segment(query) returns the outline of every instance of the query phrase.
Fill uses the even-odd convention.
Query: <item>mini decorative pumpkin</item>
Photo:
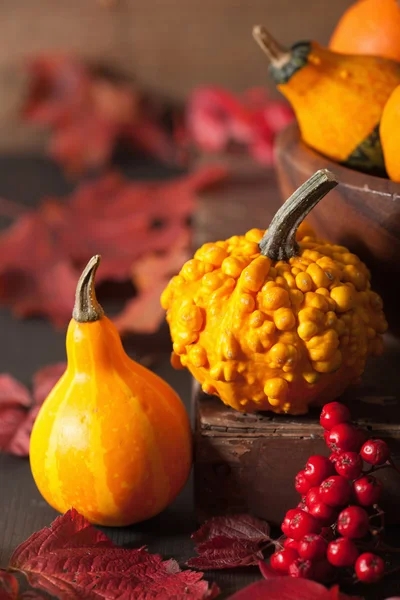
[[[391,93],[400,83],[400,63],[388,59],[369,56],[358,56],[339,54],[321,46],[314,41],[297,43],[289,50],[284,49],[269,33],[263,26],[256,26],[253,32],[254,37],[267,56],[270,63],[269,72],[278,88],[291,104],[295,112],[303,140],[311,147],[333,160],[360,171],[384,174],[385,170],[383,155],[379,135],[379,124],[384,106]]]
[[[40,491],[49,504],[62,513],[73,507],[94,524],[120,526],[144,520],[159,513],[174,499],[187,480],[191,466],[191,432],[188,417],[182,402],[169,385],[153,373],[129,358],[124,352],[120,338],[114,325],[104,314],[95,297],[94,278],[100,257],[95,255],[89,262],[78,283],[73,317],[69,325],[67,336],[68,368],[44,402],[33,428],[30,445],[30,459],[33,476]]]
[[[330,49],[336,52],[348,54],[360,54],[378,56],[400,61],[400,39],[399,35],[400,25],[400,7],[397,0],[358,0],[343,13],[332,35],[329,45]]]
[[[307,214],[337,182],[329,171],[323,170],[317,172],[291,196],[275,215],[268,230],[252,229],[244,235],[203,245],[170,282],[160,299],[166,311],[173,344],[172,364],[187,367],[206,393],[218,395],[224,403],[240,411],[270,410],[276,413],[303,414],[311,403],[323,404],[339,396],[348,384],[358,379],[363,372],[368,354],[379,354],[382,350],[381,335],[387,328],[380,297],[370,289],[370,272],[359,258],[344,248],[316,238],[307,228],[296,236],[296,230]]]
[[[400,84],[393,92],[386,104],[383,112],[380,127],[380,134],[384,156],[386,169],[389,176],[392,180],[400,183],[400,129],[399,125],[400,121]]]

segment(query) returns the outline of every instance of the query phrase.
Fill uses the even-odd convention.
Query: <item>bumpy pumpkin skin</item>
[[[267,409],[276,413],[304,414],[312,403],[322,404],[335,398],[352,382],[356,381],[363,372],[368,354],[380,354],[382,350],[382,334],[387,328],[380,297],[370,289],[370,274],[365,265],[345,248],[319,240],[303,224],[298,231],[299,255],[286,261],[275,262],[260,254],[258,245],[265,231],[253,229],[244,236],[234,236],[227,240],[203,245],[170,282],[160,299],[166,311],[173,344],[172,365],[188,368],[206,393],[218,395],[224,403],[243,413]]]
[[[159,513],[174,499],[186,482],[191,468],[191,432],[187,413],[177,394],[160,378],[132,360],[125,354],[118,333],[110,320],[104,317],[95,322],[81,323],[71,320],[67,335],[68,368],[41,408],[33,429],[30,447],[30,458],[32,473],[39,490],[50,505],[62,513],[73,507],[93,523],[101,525],[122,526],[145,520]]]

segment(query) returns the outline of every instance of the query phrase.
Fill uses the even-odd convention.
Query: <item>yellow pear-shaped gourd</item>
[[[68,364],[66,371],[44,402],[33,428],[30,446],[30,460],[33,477],[41,493],[50,505],[62,513],[73,507],[94,524],[119,526],[127,525],[149,518],[163,510],[175,497],[186,482],[191,466],[191,431],[188,417],[181,400],[165,381],[127,356],[115,326],[105,315],[95,296],[93,279],[101,257],[95,256],[89,262],[78,283],[74,310],[67,334],[67,348]]]
[[[269,72],[281,93],[288,99],[295,112],[303,140],[311,147],[326,156],[349,167],[363,171],[384,174],[385,169],[382,148],[379,135],[379,125],[383,109],[391,93],[400,83],[400,63],[389,59],[372,56],[347,55],[336,53],[312,41],[296,43],[289,51],[282,47],[263,26],[256,26],[253,33],[256,40],[268,57],[270,63]]]

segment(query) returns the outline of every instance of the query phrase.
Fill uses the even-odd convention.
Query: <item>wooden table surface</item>
[[[0,454],[0,567],[5,567],[13,549],[35,531],[50,524],[58,514],[41,498],[32,479],[28,460]],[[2,309],[0,313],[0,372],[9,373],[28,386],[35,371],[45,365],[65,360],[64,333],[55,331],[46,321],[39,319],[19,321],[12,318],[8,310]],[[160,515],[143,523],[127,528],[103,528],[116,544],[132,547],[147,545],[150,551],[162,554],[164,558],[174,557],[181,565],[194,553],[190,535],[197,527],[193,510],[192,481],[191,478],[176,501]],[[44,194],[65,194],[71,187],[63,179],[58,169],[46,160],[33,157],[16,158],[4,157],[0,159],[0,196],[12,199],[28,205],[34,205]],[[177,391],[190,412],[191,381],[186,372],[173,370],[169,365],[168,340],[165,335],[155,349],[161,350],[154,370],[169,382]],[[257,567],[233,570],[208,572],[205,577],[210,581],[216,581],[222,590],[221,598],[226,598],[235,591],[260,578]],[[172,172],[138,159],[132,164],[122,164],[128,174],[136,178],[169,176]],[[380,586],[367,596],[373,600],[382,600],[400,590],[400,583],[393,583],[385,589]],[[3,220],[1,225],[6,225],[7,221]]]
[[[13,457],[0,453],[0,567],[6,567],[12,551],[32,533],[52,522],[58,515],[41,497],[31,476],[28,459]],[[54,330],[49,323],[42,319],[14,320],[7,309],[0,309],[0,372],[9,373],[25,384],[30,385],[32,376],[41,366],[65,360],[65,334]],[[147,545],[150,551],[159,553],[165,558],[175,558],[182,566],[194,553],[190,535],[197,527],[193,512],[192,487],[191,477],[183,491],[172,505],[160,515],[146,522],[127,528],[104,528],[116,544],[132,547]],[[63,195],[71,189],[71,185],[65,182],[58,168],[46,160],[31,156],[22,158],[0,157],[0,197],[8,198],[32,206],[45,194]],[[174,387],[190,412],[191,380],[186,372],[172,370],[169,361],[169,343],[167,330],[161,338],[147,342],[149,348],[160,352],[154,370]],[[236,572],[210,573],[207,579],[218,582],[225,596],[260,577],[257,568]],[[172,171],[138,159],[133,163],[121,163],[125,172],[135,178],[159,178],[172,175]],[[136,345],[129,342],[129,351],[135,353]],[[2,218],[0,225],[5,226],[10,222]]]

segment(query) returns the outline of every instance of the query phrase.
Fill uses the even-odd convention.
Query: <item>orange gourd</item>
[[[307,214],[337,182],[331,173],[323,170],[318,172],[297,190],[277,212],[267,232],[255,228],[241,236],[233,236],[227,240],[204,244],[169,283],[161,298],[162,305],[166,310],[173,344],[172,365],[187,367],[206,393],[219,396],[224,403],[242,412],[268,410],[278,413],[301,414],[307,412],[310,404],[328,402],[340,395],[346,387],[363,373],[368,355],[382,352],[382,334],[387,328],[380,296],[371,290],[369,271],[359,258],[344,247],[319,239],[307,228],[300,231],[299,225]]]
[[[384,156],[386,169],[389,176],[393,181],[400,182],[400,85],[393,92],[385,106],[381,120],[380,133]]]
[[[94,277],[100,258],[96,256],[89,262],[78,283],[74,310],[67,334],[67,348],[68,364],[66,371],[44,402],[33,428],[30,446],[30,460],[33,477],[42,495],[52,507],[62,513],[73,507],[94,524],[118,526],[127,525],[149,518],[163,510],[176,496],[187,480],[191,465],[191,432],[188,417],[181,400],[165,381],[128,357],[124,351],[116,328],[104,314],[96,299],[94,291]]]
[[[400,6],[398,0],[360,0],[347,9],[339,21],[332,35],[329,45],[330,49],[336,52],[347,54],[361,54],[378,56],[400,61]]]
[[[356,56],[339,54],[321,46],[315,42],[300,42],[287,51],[275,40],[264,27],[258,26],[254,28],[254,37],[268,57],[270,63],[269,72],[281,92],[290,102],[295,113],[304,142],[322,154],[337,162],[358,170],[384,175],[384,161],[379,135],[379,124],[383,109],[391,93],[400,83],[400,63],[382,58],[367,56]]]

